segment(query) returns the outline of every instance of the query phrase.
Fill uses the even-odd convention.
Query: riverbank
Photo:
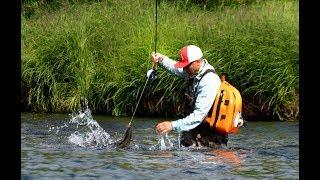
[[[23,14],[21,30],[22,58],[22,97],[21,102],[24,111],[48,112],[71,112],[79,108],[81,100],[84,96],[88,101],[93,113],[99,113],[118,116],[130,116],[133,112],[134,108],[146,79],[146,71],[151,68],[150,54],[154,49],[155,2],[143,0],[133,1],[108,1],[91,1],[71,4],[66,3],[58,9],[44,10],[35,9],[33,15]],[[195,44],[203,49],[205,58],[213,65],[219,74],[225,72],[229,74],[230,81],[238,88],[243,97],[244,119],[254,119],[297,120],[299,116],[299,56],[298,1],[259,1],[246,4],[230,5],[220,5],[216,8],[206,8],[202,5],[196,4],[181,4],[182,1],[161,1],[158,10],[158,36],[157,51],[167,55],[173,59],[177,59],[179,49],[187,44]],[[183,98],[180,93],[185,86],[177,86],[181,80],[167,73],[159,67],[157,80],[147,84],[146,90],[137,111],[137,116],[181,117],[184,111]]]

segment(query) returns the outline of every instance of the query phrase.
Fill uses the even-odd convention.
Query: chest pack
[[[238,128],[238,123],[241,117],[242,109],[242,98],[240,93],[236,88],[226,81],[222,81],[219,89],[216,96],[213,104],[205,119],[210,125],[210,129],[211,128],[222,134],[237,133],[239,126]],[[212,70],[207,70],[202,77],[209,72],[215,72]]]

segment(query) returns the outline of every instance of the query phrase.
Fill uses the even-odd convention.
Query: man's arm
[[[166,56],[164,56],[163,60],[159,62],[161,63],[160,64],[166,69],[173,74],[183,78],[187,79],[189,78],[188,74],[184,71],[183,72],[183,68],[178,68],[174,67],[174,64],[178,63],[177,62],[171,59]]]
[[[177,68],[173,66],[177,63],[177,62],[171,59],[166,56],[159,53],[154,53],[156,54],[152,54],[153,62],[161,64],[163,67],[171,73],[180,77],[187,79],[189,78],[188,74],[184,71],[183,72],[183,68]]]

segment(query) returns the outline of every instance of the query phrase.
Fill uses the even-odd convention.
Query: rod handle
[[[158,63],[157,62],[153,62],[152,67],[153,70],[157,70]]]

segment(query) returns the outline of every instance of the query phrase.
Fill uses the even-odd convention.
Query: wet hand
[[[167,121],[163,122],[162,122],[157,125],[156,128],[158,134],[162,134],[172,131],[172,126],[171,122]]]

